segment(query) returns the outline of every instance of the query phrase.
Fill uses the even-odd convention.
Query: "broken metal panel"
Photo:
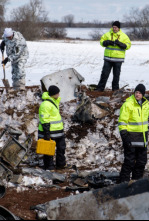
[[[107,220],[111,219],[112,214],[116,209],[116,214],[120,216],[120,214],[124,215],[123,216],[129,212],[131,208],[136,208],[136,203],[134,199],[138,197],[139,195],[137,203],[138,208],[142,208],[142,203],[143,205],[146,201],[148,207],[148,198],[143,202],[143,197],[141,202],[139,204],[139,199],[142,194],[144,193],[148,194],[149,190],[149,179],[142,179],[130,185],[128,183],[124,183],[117,186],[101,189],[103,190],[97,190],[91,191],[87,193],[69,197],[63,199],[52,201],[46,204],[46,211],[48,218],[48,220],[62,220],[60,219],[67,220]],[[121,213],[122,204],[121,205],[120,209],[117,209],[117,204],[114,202],[122,202],[126,200],[128,203],[131,198],[134,206],[123,212],[125,214]],[[106,214],[105,218],[103,211],[105,211],[105,209],[103,209],[102,205],[104,205],[104,208],[107,208]],[[112,209],[108,206],[112,204],[116,206],[116,207]],[[112,220],[116,220],[114,219],[112,218]],[[129,196],[128,201],[127,199]]]
[[[48,90],[51,85],[55,85],[59,87],[61,91],[60,93],[62,98],[62,102],[67,102],[76,99],[76,93],[75,95],[77,89],[85,79],[75,70],[75,69],[72,68],[68,69],[49,75],[46,76],[41,79],[41,82],[43,90],[49,91]]]
[[[102,190],[102,192],[100,196],[102,199],[102,196],[105,200],[106,196],[110,197],[114,199],[118,199],[125,198],[127,197],[136,195],[146,193],[144,192],[149,192],[149,179],[145,178],[146,179],[142,179],[135,182],[130,185],[128,183],[124,183],[110,188],[106,188]]]
[[[81,194],[76,196],[72,196],[62,199],[54,201],[52,201],[46,205],[46,211],[48,219],[49,220],[98,220],[98,216],[97,216],[96,212],[98,209],[98,205],[97,201],[92,192],[87,192],[89,193]]]
[[[17,167],[20,163],[26,154],[27,152],[26,148],[23,147],[16,139],[12,137],[13,138],[10,138],[3,148],[1,154],[1,158],[2,156],[3,160],[10,164],[13,167]]]
[[[112,201],[101,205],[98,211],[98,213],[101,221],[102,220],[149,220],[148,205],[149,193],[145,193],[143,194],[138,195],[134,196],[131,196],[126,198],[115,200]],[[103,212],[104,210],[104,214]]]

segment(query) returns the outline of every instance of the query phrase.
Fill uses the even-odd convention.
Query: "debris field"
[[[82,102],[75,100],[61,104],[60,108],[64,123],[67,147],[66,154],[67,162],[74,166],[72,170],[56,171],[54,173],[43,171],[43,163],[42,156],[36,154],[36,145],[38,137],[38,112],[39,106],[42,101],[42,94],[40,86],[27,87],[25,92],[15,92],[11,89],[7,92],[4,88],[0,88],[0,133],[8,125],[22,132],[18,140],[23,146],[29,134],[32,142],[28,144],[27,153],[18,166],[14,167],[4,160],[1,152],[1,163],[6,166],[6,172],[1,171],[1,164],[0,169],[1,180],[6,189],[5,196],[0,201],[0,205],[11,211],[16,216],[26,220],[45,219],[45,212],[35,207],[41,204],[72,195],[77,195],[90,190],[114,185],[117,181],[123,160],[123,149],[118,127],[118,120],[120,108],[123,103],[133,92],[130,90],[121,90],[114,93],[110,91],[100,92],[96,92],[91,90],[85,86],[82,86],[81,91],[85,94],[85,98],[91,106],[91,110],[92,122],[78,122],[72,120],[77,111],[81,110],[77,108]],[[7,133],[0,139],[0,153],[2,150],[9,138]],[[12,176],[8,177],[7,169],[12,172]]]

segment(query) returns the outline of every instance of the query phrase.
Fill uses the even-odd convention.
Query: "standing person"
[[[43,101],[40,107],[39,112],[39,121],[40,119],[39,128],[39,139],[51,140],[50,139],[57,141],[56,142],[57,149],[56,154],[56,167],[59,169],[71,169],[71,165],[66,164],[66,160],[65,155],[66,145],[64,131],[63,123],[62,118],[60,114],[59,105],[61,100],[60,95],[60,89],[56,86],[50,86],[49,91],[44,93],[42,97]],[[55,169],[53,156],[46,156],[45,154],[44,159],[44,164],[45,170],[53,170]]]
[[[124,155],[125,159],[122,168],[120,176],[121,182],[129,182],[131,173],[132,173],[132,180],[137,180],[143,177],[144,170],[147,162],[147,157],[148,135],[148,129],[149,107],[149,101],[144,97],[146,89],[144,85],[141,84],[136,87],[134,95],[127,99],[125,103],[123,105],[120,111],[119,126],[120,133],[122,138],[124,149]]]
[[[104,64],[102,72],[100,81],[97,88],[98,91],[104,91],[106,86],[106,84],[110,75],[110,73],[113,67],[113,75],[112,90],[114,91],[119,90],[119,84],[121,69],[122,63],[124,62],[125,56],[125,52],[131,48],[131,43],[129,37],[121,31],[121,23],[118,21],[117,21],[113,23],[111,30],[107,33],[103,35],[100,42],[101,46],[107,48],[105,49],[104,60]]]
[[[4,32],[3,39],[3,40],[1,44],[1,50],[3,54],[6,45],[6,49],[7,57],[3,62],[2,60],[2,64],[6,65],[9,62],[11,62],[12,66],[12,72],[13,88],[16,90],[25,90],[25,76],[26,78],[25,69],[25,65],[29,56],[29,54],[27,46],[26,41],[21,33],[13,31],[11,28],[6,28]]]

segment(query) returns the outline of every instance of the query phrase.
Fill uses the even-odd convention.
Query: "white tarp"
[[[75,69],[71,68],[72,69],[68,69],[58,72],[46,76],[41,79],[42,87],[46,89],[48,92],[48,90],[51,85],[55,85],[59,87],[61,91],[60,93],[62,100],[62,102],[67,102],[75,99],[75,92],[78,85],[79,87],[84,80],[85,80]]]

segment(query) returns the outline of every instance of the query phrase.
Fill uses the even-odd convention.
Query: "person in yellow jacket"
[[[105,47],[104,62],[103,70],[102,71],[101,78],[98,85],[97,90],[100,91],[104,91],[105,88],[112,69],[113,67],[113,75],[112,90],[114,91],[119,90],[119,85],[121,69],[121,68],[123,61],[124,63],[126,50],[129,50],[131,47],[131,42],[128,36],[124,33],[123,33],[121,29],[120,30],[121,25],[119,21],[115,21],[117,22],[114,22],[110,31],[102,36],[100,43],[102,47]]]
[[[123,143],[124,149],[124,158],[125,156],[124,162],[120,175],[120,181],[123,182],[129,182],[130,180],[131,172],[132,174],[132,180],[137,180],[143,177],[144,170],[147,162],[147,157],[148,135],[148,129],[149,107],[149,101],[144,97],[146,89],[144,85],[140,84],[136,87],[135,92],[136,93],[129,98],[128,98],[121,108],[120,112],[119,123],[119,128]]]
[[[44,93],[42,97],[43,101],[39,109],[39,127],[38,138],[41,139],[49,140],[51,139],[56,141],[57,150],[56,153],[56,168],[59,169],[67,169],[71,168],[71,165],[66,164],[65,152],[66,148],[66,144],[65,139],[63,122],[60,113],[59,107],[61,99],[60,96],[60,89],[56,86],[52,85],[54,86],[50,86],[49,91]],[[50,170],[50,171],[55,169],[54,160],[52,156],[46,156],[45,154],[44,159],[44,166],[45,170]]]

